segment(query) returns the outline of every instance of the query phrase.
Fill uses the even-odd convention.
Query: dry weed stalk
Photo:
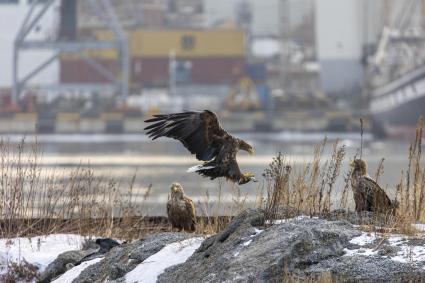
[[[64,232],[73,232],[83,234],[95,234],[101,236],[110,236],[118,234],[121,238],[138,237],[139,234],[121,225],[128,225],[128,221],[116,221],[124,217],[132,218],[138,215],[134,203],[136,197],[133,193],[134,177],[126,194],[114,180],[94,176],[93,170],[81,164],[69,174],[58,172],[54,169],[42,168],[40,164],[42,157],[37,143],[28,145],[23,138],[20,143],[15,146],[4,140],[0,140],[0,237],[11,237]]]
[[[420,117],[417,124],[415,140],[410,144],[408,156],[409,158],[406,172],[402,172],[402,177],[400,182],[397,186],[397,194],[400,199],[399,216],[403,218],[405,223],[410,223],[413,221],[425,221],[425,208],[423,203],[425,196],[425,169],[423,165],[422,152],[422,142],[424,122],[422,117]]]
[[[327,141],[325,138],[323,142],[315,147],[314,152],[313,162],[305,166],[299,172],[292,170],[292,166],[288,164],[285,156],[281,152],[276,156],[265,171],[263,175],[266,180],[266,186],[267,198],[265,202],[265,209],[268,219],[275,219],[281,214],[304,214],[315,215],[328,213],[331,209],[336,180],[340,174],[342,165],[345,155],[345,145],[340,146],[338,140],[333,143],[331,157],[323,163],[321,161],[323,153]]]

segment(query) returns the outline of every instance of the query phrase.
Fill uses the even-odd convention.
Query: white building
[[[316,0],[316,45],[317,55],[321,70],[320,77],[322,88],[327,92],[335,92],[352,89],[359,87],[363,84],[363,70],[361,61],[363,41],[362,18],[362,1],[356,0]]]
[[[362,86],[364,82],[362,60],[364,46],[378,43],[384,26],[386,26],[397,29],[400,28],[400,19],[406,20],[410,21],[410,26],[420,26],[423,20],[423,3],[416,1],[414,8],[409,14],[404,12],[411,1],[387,0],[316,0],[315,11],[316,43],[317,57],[320,65],[321,73],[320,78],[323,89],[328,92],[338,92],[356,89],[358,87]]]
[[[30,7],[32,0],[0,0],[0,62],[1,66],[0,83],[0,88],[8,88],[12,86],[13,74],[12,70],[13,66],[13,47],[15,38]],[[59,24],[59,1],[55,1],[57,2],[48,9],[34,30],[28,34],[28,39],[39,39],[51,37],[55,35]],[[22,51],[20,58],[20,78],[21,78],[38,66],[47,59],[52,56],[52,51],[32,50],[30,51]],[[47,68],[29,81],[30,85],[47,84],[53,84],[58,82],[59,76],[59,62],[54,62]],[[33,14],[34,16],[41,7],[37,7]]]

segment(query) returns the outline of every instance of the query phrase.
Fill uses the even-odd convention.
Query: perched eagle
[[[241,149],[253,154],[254,151],[251,145],[242,140],[231,135],[222,128],[215,113],[205,110],[201,112],[196,111],[162,115],[154,115],[154,118],[146,120],[147,123],[153,123],[145,128],[149,137],[154,140],[163,136],[178,140],[193,154],[195,154],[197,159],[205,162],[201,165],[199,165],[189,168],[188,172],[196,172],[201,175],[213,179],[220,177],[225,177],[229,180],[242,184],[248,183],[250,181],[257,181],[251,172],[242,173],[239,168],[236,158],[237,151]]]
[[[172,225],[172,228],[177,228],[179,231],[184,230],[192,232],[195,231],[196,218],[195,213],[195,206],[193,201],[185,195],[182,186],[178,183],[173,183],[171,187],[171,194],[167,203],[167,213],[169,221]]]
[[[393,214],[397,208],[397,204],[391,201],[383,189],[368,175],[367,170],[367,166],[365,161],[361,159],[356,159],[350,163],[352,169],[351,178],[351,183],[355,204],[355,208],[357,212],[365,211],[369,211],[383,213],[388,213]]]

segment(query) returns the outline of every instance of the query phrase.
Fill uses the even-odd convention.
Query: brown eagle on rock
[[[173,228],[177,228],[179,231],[184,230],[192,232],[195,231],[196,218],[195,211],[195,206],[193,201],[185,195],[182,186],[178,183],[173,183],[171,187],[171,194],[167,203],[167,215],[170,222]]]
[[[215,113],[208,110],[202,111],[193,111],[171,114],[154,115],[154,117],[145,121],[152,124],[146,127],[148,136],[154,140],[160,137],[168,137],[178,140],[193,154],[195,154],[197,159],[201,161],[206,161],[201,165],[194,166],[188,169],[188,172],[196,172],[201,175],[213,179],[220,177],[224,177],[229,180],[240,184],[244,184],[250,181],[257,181],[251,172],[241,173],[236,159],[236,155],[239,149],[244,150],[252,154],[254,153],[253,147],[243,140],[235,137],[231,135],[222,128]]]
[[[379,185],[379,184],[372,179],[367,172],[367,165],[365,161],[361,159],[354,159],[350,165],[352,167],[351,178],[351,183],[355,205],[355,210],[358,212],[365,211],[369,211],[373,212],[394,214],[397,207],[397,203],[390,200],[390,199],[385,192]]]

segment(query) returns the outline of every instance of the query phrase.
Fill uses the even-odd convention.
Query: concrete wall
[[[28,0],[18,0],[17,3],[9,3],[11,4],[0,3],[0,63],[2,67],[0,78],[0,87],[10,87],[12,83],[13,42],[20,27],[29,8]],[[39,39],[49,37],[55,34],[58,21],[58,11],[57,6],[60,1],[56,1],[54,5],[46,13],[37,27],[37,31],[31,32],[28,36],[29,39]],[[26,51],[21,54],[20,64],[21,78],[45,60],[51,56],[52,51]],[[32,79],[30,83],[35,84],[55,83],[58,81],[59,69],[59,65],[56,61],[47,69],[42,73]],[[36,11],[41,8],[39,6]]]

